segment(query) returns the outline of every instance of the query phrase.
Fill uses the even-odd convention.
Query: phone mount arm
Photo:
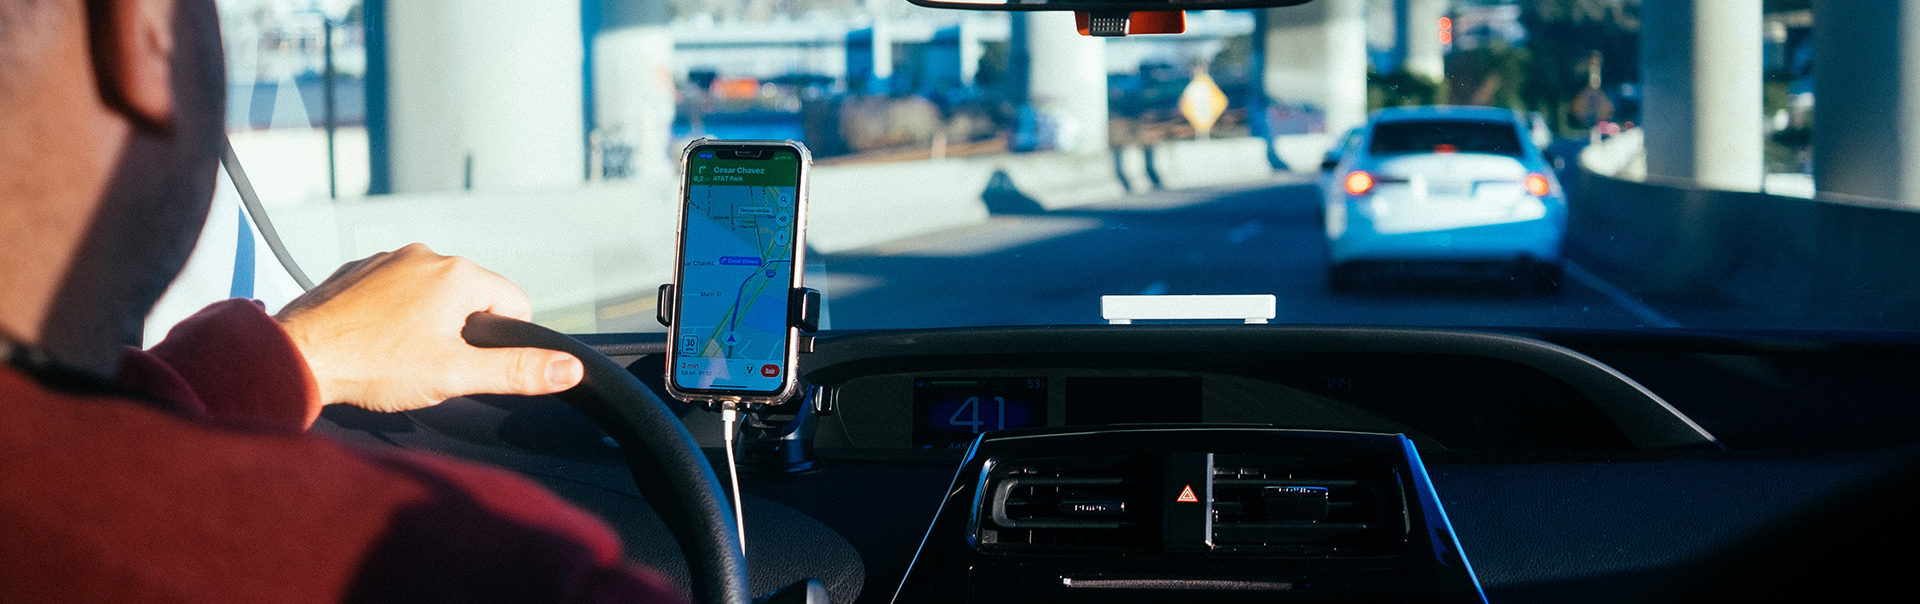
[[[797,411],[786,417],[789,409],[759,407],[739,410],[745,420],[741,443],[748,467],[756,471],[775,473],[803,472],[816,467],[812,446],[812,440],[819,416],[832,413],[832,407],[822,398],[828,394],[816,388],[802,388]],[[812,332],[818,331],[823,299],[819,291],[811,288],[799,287],[793,289],[789,298],[789,317],[793,317],[791,326],[800,329],[802,333],[797,344],[800,352],[812,352]],[[662,284],[658,290],[657,320],[664,326],[670,326],[676,300],[674,284]],[[723,411],[717,403],[705,406],[710,411]]]
[[[804,333],[810,334],[818,330],[819,326],[822,297],[818,290],[804,287],[795,287],[789,294],[789,315],[792,319],[791,327],[797,327]],[[674,314],[676,298],[674,284],[661,284],[658,289],[656,320],[663,326],[671,326],[671,318]],[[802,346],[803,350],[810,347]]]

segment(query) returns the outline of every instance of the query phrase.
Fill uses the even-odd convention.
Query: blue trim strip
[[[1487,602],[1484,590],[1467,556],[1430,480],[1426,469],[1413,442],[1403,434],[1397,435],[1413,474],[1412,478],[1424,508],[1430,512],[1428,534],[1438,554],[1446,549],[1439,541],[1446,538],[1451,551],[1458,553],[1460,563],[1472,585],[1475,595],[1482,604]],[[1434,533],[1435,528],[1444,530],[1444,535]]]
[[[244,208],[237,208],[238,235],[230,294],[230,298],[243,298],[250,299],[254,297],[255,269],[256,252],[253,229]]]

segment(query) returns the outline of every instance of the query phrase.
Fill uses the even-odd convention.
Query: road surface
[[[1100,296],[1108,294],[1275,294],[1278,324],[1319,324],[1623,328],[1676,327],[1678,323],[1573,263],[1559,295],[1544,295],[1494,277],[1424,278],[1374,283],[1356,292],[1331,293],[1326,287],[1317,194],[1311,176],[1285,175],[1268,181],[1217,188],[1137,194],[1062,211],[996,216],[987,222],[842,253],[810,255],[807,280],[828,295],[826,326],[831,329],[1101,323]],[[601,303],[602,331],[658,329],[647,293]]]

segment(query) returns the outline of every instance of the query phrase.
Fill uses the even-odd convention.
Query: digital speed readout
[[[1044,425],[1046,421],[1047,378],[915,378],[913,384],[913,403],[915,418],[913,425],[913,445],[920,448],[946,448],[966,446],[980,434],[989,431],[1025,428]]]

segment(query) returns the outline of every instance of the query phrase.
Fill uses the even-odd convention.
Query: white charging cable
[[[743,498],[739,485],[738,472],[734,449],[736,423],[739,418],[739,413],[732,403],[722,403],[721,416],[723,424],[723,437],[725,445],[727,465],[729,476],[733,509],[742,554],[744,558],[746,547],[745,530],[742,503]]]

